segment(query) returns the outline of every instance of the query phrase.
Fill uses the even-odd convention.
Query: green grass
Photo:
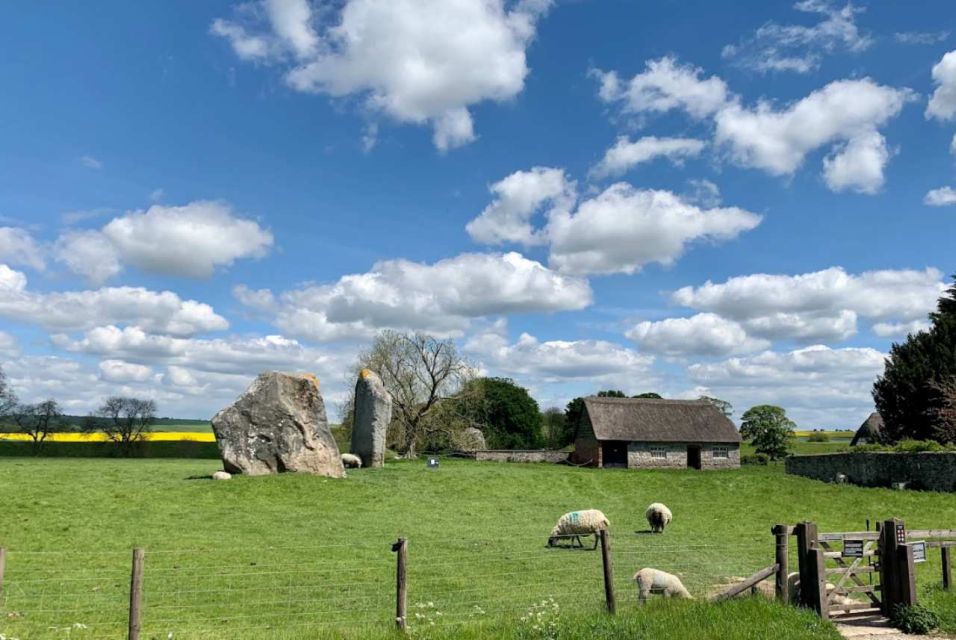
[[[732,578],[746,576],[774,562],[770,525],[807,519],[817,521],[821,531],[861,530],[866,519],[903,518],[911,528],[956,528],[956,495],[838,486],[785,475],[780,464],[725,472],[599,470],[550,465],[519,465],[443,460],[438,471],[427,470],[423,461],[391,463],[384,469],[350,471],[348,480],[334,480],[294,474],[216,482],[203,478],[219,467],[214,460],[0,458],[0,544],[8,548],[6,588],[0,614],[0,633],[19,638],[123,636],[131,547],[147,548],[143,638],[243,638],[389,637],[394,604],[394,556],[389,546],[399,535],[409,538],[409,599],[419,636],[432,620],[441,637],[484,638],[521,637],[519,619],[535,603],[552,596],[559,605],[562,637],[582,637],[594,625],[597,638],[828,638],[831,631],[808,629],[806,613],[751,600],[717,606],[700,603],[668,603],[639,610],[630,576],[640,567],[651,566],[678,574],[694,595],[704,598]],[[591,507],[603,509],[612,523],[616,586],[621,616],[613,620],[604,616],[600,558],[597,552],[546,549],[544,543],[553,522],[565,511]],[[939,553],[918,566],[921,587],[951,632],[956,630],[956,595],[932,590],[939,580]],[[653,500],[667,503],[676,515],[664,536],[645,535],[644,507]],[[74,622],[89,626],[64,633]]]

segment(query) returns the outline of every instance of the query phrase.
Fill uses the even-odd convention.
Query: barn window
[[[714,458],[729,458],[729,448],[723,446],[713,447],[713,452],[712,454]]]
[[[650,453],[652,458],[659,458],[663,459],[667,457],[667,451],[665,447],[655,446],[650,448]]]

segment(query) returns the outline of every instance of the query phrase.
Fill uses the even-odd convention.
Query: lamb
[[[667,525],[671,522],[673,516],[667,506],[661,503],[653,503],[646,508],[645,516],[653,533],[662,533]]]
[[[691,599],[693,598],[683,585],[678,577],[660,570],[651,568],[643,568],[634,574],[633,578],[637,585],[639,602],[645,604],[648,594],[658,593],[666,597],[686,598]]]
[[[609,529],[609,522],[606,516],[600,510],[589,509],[579,511],[569,512],[560,517],[549,536],[547,546],[552,547],[557,546],[558,540],[563,537],[570,537],[572,548],[576,541],[579,546],[583,547],[579,536],[586,535],[595,535],[594,549],[597,547],[597,531]]]
[[[341,458],[343,465],[347,468],[361,468],[362,464],[362,461],[360,457],[354,454],[350,453],[342,453]]]

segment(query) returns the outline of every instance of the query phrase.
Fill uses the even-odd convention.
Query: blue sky
[[[0,327],[3,368],[23,400],[56,397],[70,412],[85,413],[115,391],[156,397],[161,415],[207,417],[226,404],[263,368],[316,371],[331,405],[343,400],[353,358],[379,329],[421,330],[455,338],[463,352],[489,374],[514,377],[545,406],[562,406],[570,397],[608,387],[675,397],[720,396],[741,411],[763,401],[782,405],[804,427],[858,425],[872,407],[869,389],[890,344],[921,326],[951,273],[956,221],[956,34],[956,7],[945,1],[920,3],[740,2],[732,10],[713,2],[426,0],[259,0],[243,3],[51,3],[10,6],[0,29],[0,80],[8,90],[0,106]]]

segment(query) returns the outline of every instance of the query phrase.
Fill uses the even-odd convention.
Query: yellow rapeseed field
[[[183,441],[206,442],[215,442],[215,435],[210,432],[151,432],[144,435],[147,441]],[[99,432],[94,433],[57,433],[51,434],[46,438],[46,442],[69,442],[73,443],[92,442],[105,442],[109,440],[106,434]],[[0,433],[0,440],[25,441],[31,440],[29,435],[22,433]]]

